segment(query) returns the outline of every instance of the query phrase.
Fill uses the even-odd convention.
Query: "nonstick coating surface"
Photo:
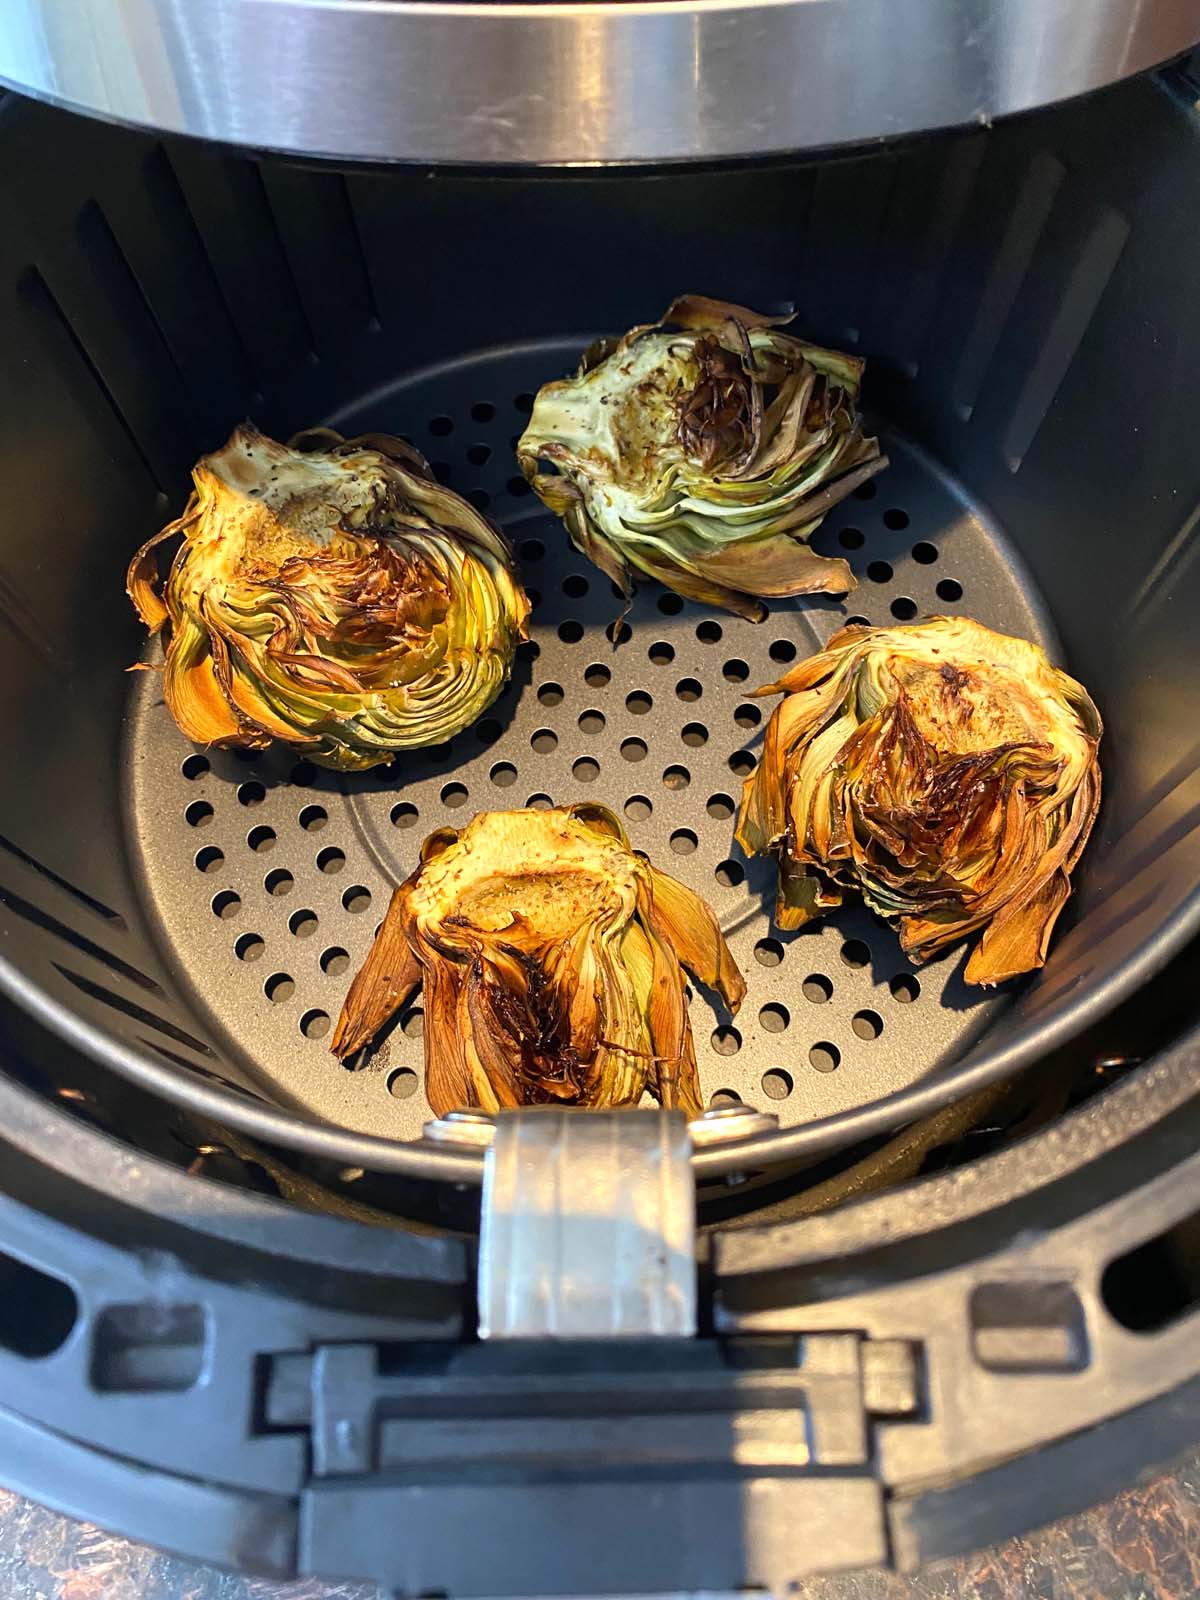
[[[498,520],[515,545],[533,605],[532,638],[505,693],[476,725],[447,745],[351,779],[319,770],[280,747],[258,756],[193,749],[176,730],[150,673],[133,675],[127,822],[131,857],[168,957],[208,1022],[272,1098],[356,1131],[413,1139],[429,1114],[423,1095],[420,997],[354,1071],[328,1054],[328,1032],[397,881],[411,871],[421,839],[438,826],[460,826],[477,810],[595,798],[624,816],[633,844],[712,902],[749,985],[740,1015],[731,1020],[697,992],[690,1008],[705,1096],[741,1098],[776,1113],[785,1127],[855,1108],[901,1088],[962,1054],[985,1031],[1006,1001],[962,984],[963,949],[918,970],[902,956],[896,936],[856,903],[796,935],[772,929],[773,866],[746,860],[732,842],[734,812],[774,700],[749,697],[851,617],[882,624],[944,611],[1055,646],[1045,611],[1005,534],[933,462],[880,426],[892,467],[829,515],[814,546],[848,555],[860,586],[844,599],[777,605],[761,626],[688,603],[647,582],[624,622],[607,579],[574,550],[561,526],[527,492],[512,453],[536,386],[571,369],[583,338],[494,350],[408,376],[330,420],[345,433],[380,429],[412,437],[445,480]]]

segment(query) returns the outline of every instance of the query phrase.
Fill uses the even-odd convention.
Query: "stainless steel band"
[[[995,118],[1084,92],[1164,61],[1200,40],[1200,0],[821,0],[588,0],[584,3],[432,3],[428,0],[5,0],[0,10],[0,79],[17,90],[118,121],[260,148],[356,160],[559,165],[706,160],[820,148]]]

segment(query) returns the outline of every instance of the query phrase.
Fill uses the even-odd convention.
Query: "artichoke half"
[[[830,508],[887,465],[876,439],[864,436],[856,407],[864,362],[805,342],[779,330],[790,318],[772,317],[700,296],[683,296],[673,303],[658,323],[636,327],[618,341],[600,341],[586,352],[576,377],[544,385],[516,450],[523,473],[543,502],[564,520],[573,541],[629,598],[635,570],[691,598],[760,621],[767,613],[761,599],[852,590],[857,584],[845,560],[818,556],[805,544]]]
[[[1051,664],[1040,647],[966,619],[932,617],[918,624],[888,628],[845,627],[822,650],[758,693],[784,693],[768,724],[760,763],[745,785],[736,837],[748,853],[775,851],[779,862],[778,925],[792,929],[842,902],[843,887],[857,887],[875,912],[898,923],[903,949],[917,963],[982,929],[965,970],[966,982],[990,986],[1043,965],[1053,926],[1070,893],[1070,876],[1094,822],[1102,790],[1097,753],[1103,725],[1084,687]]]
[[[396,891],[367,960],[349,991],[330,1048],[343,1060],[366,1044],[422,983],[424,987],[426,1095],[435,1115],[473,1106],[489,1111],[545,1102],[601,1108],[633,1105],[647,1089],[665,1107],[700,1115],[702,1103],[685,993],[684,967],[736,1009],[746,988],[710,908],[694,893],[634,854],[618,818],[601,805],[581,804],[559,809],[480,813],[461,831],[442,829],[426,839],[416,871]]]
[[[167,630],[163,696],[183,734],[198,743],[263,749],[275,738],[301,748],[313,761],[343,770],[360,770],[388,761],[396,751],[443,742],[474,721],[499,694],[525,632],[529,608],[503,537],[471,505],[436,482],[422,456],[404,441],[379,434],[346,440],[329,429],[311,430],[283,446],[246,424],[193,469],[194,490],[185,513],[141,548],[128,569],[128,592],[150,633]],[[184,537],[165,582],[160,580],[154,546],[180,533]]]

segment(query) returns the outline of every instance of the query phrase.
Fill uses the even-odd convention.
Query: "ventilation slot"
[[[213,1052],[207,1045],[187,1032],[135,1003],[74,971],[55,963],[55,970],[82,993],[145,1026],[149,1027],[178,1042],[206,1056],[211,1056]]]
[[[1010,472],[1017,472],[1041,425],[1087,331],[1129,235],[1129,226],[1125,219],[1112,211],[1106,213],[1091,233],[1070,278],[1062,300],[1033,369],[1025,383],[1004,438],[1004,455]]]
[[[1043,153],[1033,161],[982,295],[975,319],[965,342],[954,384],[954,401],[963,420],[969,420],[975,408],[988,369],[1047,222],[1054,201],[1066,174],[1061,162]]]
[[[64,1345],[74,1328],[79,1316],[79,1305],[75,1294],[66,1283],[0,1251],[0,1347],[20,1356],[32,1359],[48,1357]]]
[[[86,892],[80,889],[32,856],[4,836],[0,834],[0,848],[23,865],[67,894],[79,904],[124,930],[126,925],[123,918],[117,912]]]
[[[1109,1264],[1102,1277],[1101,1292],[1105,1307],[1121,1326],[1138,1333],[1153,1333],[1173,1324],[1200,1304],[1200,1212],[1196,1212]]]
[[[70,367],[83,370],[90,382],[91,393],[85,397],[85,404],[98,393],[136,458],[140,461],[155,488],[162,494],[163,483],[153,463],[143,447],[137,433],[40,272],[32,266],[23,274],[18,286],[18,294],[31,313],[31,321],[43,336],[43,342],[55,344],[56,367],[71,376]],[[69,355],[69,364],[61,360],[60,352]]]
[[[109,952],[89,939],[0,884],[0,904],[33,925],[51,934],[104,965],[115,974],[153,993],[161,995],[163,992],[155,981],[135,967]]]
[[[197,1304],[173,1305],[150,1302],[107,1306],[97,1319],[92,1350],[91,1381],[97,1391],[123,1393],[169,1393],[186,1391],[195,1385],[203,1371],[206,1352],[206,1321],[203,1308]]]

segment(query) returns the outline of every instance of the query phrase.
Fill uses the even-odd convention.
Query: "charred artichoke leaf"
[[[470,1106],[490,1111],[533,1103],[612,1107],[636,1104],[647,1091],[665,1106],[699,1116],[702,1102],[686,1002],[684,968],[737,1009],[746,988],[711,911],[700,898],[633,852],[620,821],[602,805],[477,814],[459,833],[444,829],[425,847],[417,870],[396,891],[371,952],[350,988],[333,1036],[331,1051],[343,1060],[363,1047],[411,995],[417,978],[424,983],[426,1094],[435,1115]]]
[[[857,408],[863,361],[801,341],[781,328],[791,319],[767,316],[724,302],[691,295],[678,298],[658,322],[636,327],[619,340],[603,339],[587,349],[576,377],[544,385],[516,450],[523,473],[545,504],[562,518],[575,545],[630,596],[635,572],[660,581],[687,597],[759,620],[766,614],[761,599],[853,590],[857,583],[845,561],[812,553],[806,544],[830,508],[888,464],[875,439],[864,435]]]
[[[435,481],[419,451],[385,434],[346,439],[329,429],[313,429],[283,446],[246,424],[193,469],[193,493],[186,512],[142,547],[128,569],[127,591],[148,629],[165,634],[164,698],[181,731],[197,743],[263,748],[275,738],[300,747],[313,761],[344,770],[362,770],[389,760],[396,751],[444,742],[476,719],[500,692],[525,633],[529,607],[504,539],[471,505]],[[155,546],[178,534],[183,538],[165,581],[159,577]]]
[[[975,932],[982,935],[964,970],[967,982],[991,986],[1043,965],[1055,922],[1070,893],[1070,876],[1093,826],[1102,790],[1098,757],[1102,721],[1087,692],[1031,642],[994,632],[974,620],[936,616],[917,624],[885,628],[850,626],[760,694],[783,693],[766,729],[762,758],[745,783],[736,837],[748,853],[775,853],[780,873],[776,921],[783,928],[795,928],[841,902],[843,888],[858,888],[874,911],[897,924],[905,953],[920,963]]]

